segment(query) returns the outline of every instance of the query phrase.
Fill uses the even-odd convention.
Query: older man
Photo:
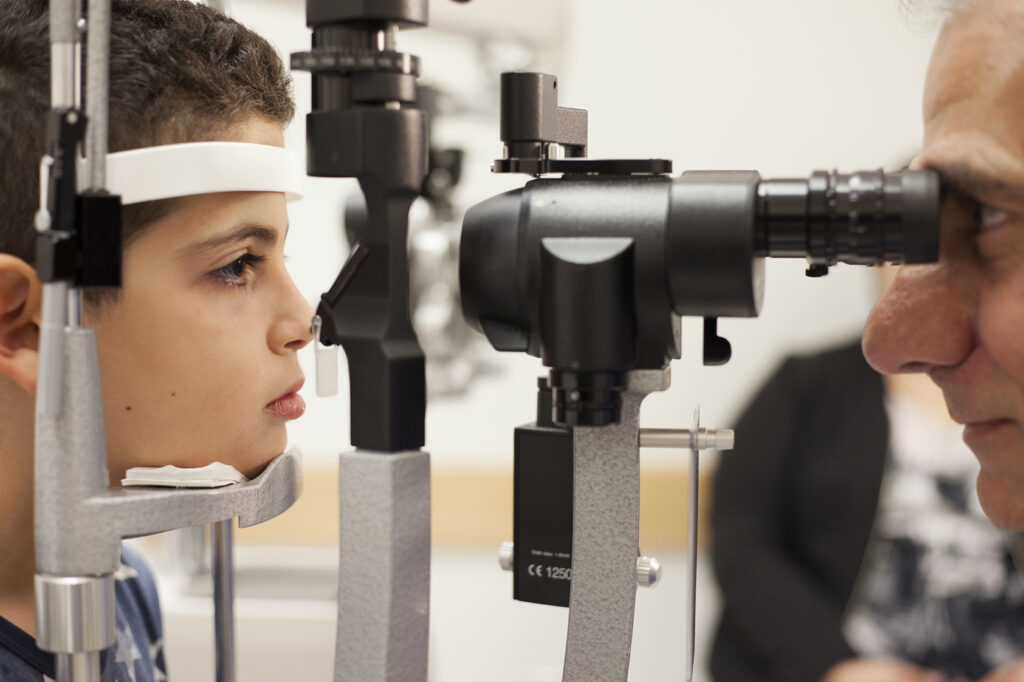
[[[1020,0],[978,0],[959,3],[936,43],[927,77],[924,101],[925,143],[914,165],[940,171],[949,187],[943,210],[940,261],[933,265],[904,267],[872,312],[864,332],[863,349],[871,365],[887,374],[927,373],[943,392],[951,416],[965,426],[963,437],[980,462],[977,490],[985,512],[998,526],[1024,531],[1024,3]],[[897,661],[852,660],[835,666],[825,678],[827,682],[931,680],[935,674]],[[984,682],[1024,682],[1024,664],[1019,663],[990,674]]]
[[[929,68],[924,99],[925,141],[915,165],[939,170],[950,188],[943,211],[940,261],[933,265],[904,267],[871,314],[864,335],[863,349],[871,365],[887,374],[925,372],[942,390],[952,418],[965,425],[963,437],[981,463],[977,490],[985,512],[998,526],[1024,531],[1024,3],[1019,0],[977,0],[955,14],[939,38]]]

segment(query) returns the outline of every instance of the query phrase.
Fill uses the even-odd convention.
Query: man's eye
[[[212,272],[211,275],[229,285],[236,286],[247,284],[251,279],[258,265],[266,261],[265,257],[247,253],[228,264]]]
[[[1009,219],[1009,215],[1006,211],[984,204],[979,204],[978,209],[978,220],[979,230],[983,231],[989,229],[999,226]]]

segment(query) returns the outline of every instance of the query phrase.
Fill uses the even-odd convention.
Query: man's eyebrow
[[[944,182],[955,190],[983,203],[993,203],[1011,206],[1024,206],[1024,193],[1019,179],[1009,174],[999,174],[980,169],[968,159],[957,159],[944,163],[937,163],[934,167],[940,174]]]
[[[1004,179],[986,174],[975,169],[964,163],[957,163],[940,168],[940,172],[944,180],[960,190],[973,196],[999,194],[1007,193],[1010,189],[1010,185]]]
[[[229,232],[208,238],[182,248],[179,254],[185,258],[191,258],[210,250],[251,239],[269,246],[276,244],[278,237],[278,232],[276,228],[258,224],[245,224]]]

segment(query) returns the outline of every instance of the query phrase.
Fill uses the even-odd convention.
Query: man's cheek
[[[986,293],[981,296],[978,307],[977,330],[978,344],[985,348],[997,366],[1011,378],[1019,389],[1019,393],[1024,394],[1024,290],[1018,296],[1014,294],[1014,289],[1008,288],[999,291]]]

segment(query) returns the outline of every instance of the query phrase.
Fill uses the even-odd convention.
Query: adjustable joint
[[[38,233],[36,244],[36,270],[43,282],[67,281],[78,287],[118,287],[121,281],[122,230],[120,197],[101,191],[78,192],[76,151],[84,136],[86,119],[82,112],[73,108],[51,110],[48,122],[48,152],[40,163],[40,205],[35,218],[35,226]]]

